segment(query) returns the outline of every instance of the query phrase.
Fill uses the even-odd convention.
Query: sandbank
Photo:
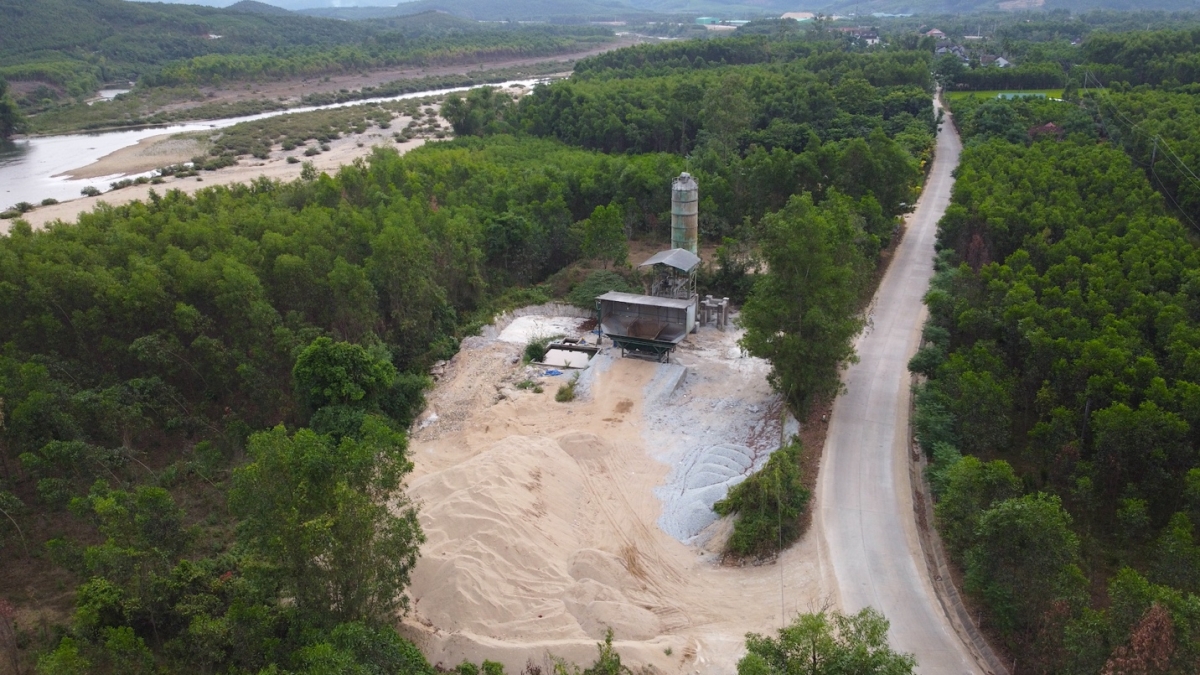
[[[373,128],[362,134],[351,134],[330,142],[330,150],[312,157],[305,157],[296,151],[286,152],[275,149],[266,160],[243,157],[239,164],[211,172],[205,171],[196,177],[180,178],[169,177],[160,185],[142,184],[104,193],[95,197],[83,197],[49,206],[41,206],[21,217],[38,230],[56,221],[69,223],[76,222],[80,214],[93,210],[102,203],[115,206],[148,199],[151,189],[161,195],[169,190],[180,190],[190,195],[205,187],[249,182],[260,177],[287,182],[299,178],[303,163],[288,164],[285,157],[298,154],[300,159],[311,162],[317,170],[330,173],[358,158],[368,156],[375,146],[392,147],[402,154],[425,143],[424,139],[417,138],[401,143],[394,142],[390,131]],[[91,175],[109,176],[122,173],[139,174],[136,154],[123,154],[138,147],[134,146],[114,153],[78,171]],[[13,221],[0,219],[0,234],[6,233]],[[173,162],[154,163],[153,169]],[[142,143],[151,141],[162,136],[145,139]],[[402,117],[392,122],[408,121]],[[185,161],[194,155],[189,155],[180,161]],[[105,163],[103,170],[96,167]]]
[[[92,164],[72,170],[54,177],[66,177],[72,179],[83,179],[142,173],[170,165],[186,162],[198,155],[203,155],[207,145],[202,136],[198,134],[164,134],[143,139],[133,146],[123,148],[101,158]]]

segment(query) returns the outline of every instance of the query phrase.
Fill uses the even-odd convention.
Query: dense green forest
[[[18,100],[28,111],[38,111],[73,101],[79,103],[106,83],[138,82],[142,87],[213,85],[232,81],[351,72],[387,66],[469,62],[498,57],[552,55],[611,39],[610,29],[585,26],[568,27],[485,24],[426,15],[367,22],[349,22],[287,13],[278,15],[201,7],[128,2],[124,0],[4,0],[0,2],[0,78],[40,85],[24,87]]]
[[[1200,226],[1200,182],[1196,175],[1196,167],[1200,165],[1200,140],[1194,132],[1200,122],[1200,96],[1194,87],[1165,91],[1141,87],[1131,90],[1121,86],[1122,92],[1099,92],[1087,97],[1088,110],[1094,111],[1096,120],[1106,134],[1129,154],[1186,224],[1194,229]]]
[[[702,273],[703,289],[750,300],[759,349],[774,359],[778,386],[799,406],[829,390],[856,324],[858,285],[912,197],[933,138],[927,54],[856,52],[830,41],[808,47],[779,44],[793,59],[686,71],[674,59],[691,47],[648,48],[622,73],[585,63],[593,78],[541,87],[518,103],[486,88],[446,105],[463,137],[400,155],[382,149],[331,176],[306,169],[301,180],[206,189],[191,197],[173,191],[36,232],[18,220],[0,246],[0,457],[0,542],[20,572],[0,581],[0,593],[22,609],[39,602],[30,588],[72,588],[73,615],[42,624],[17,624],[16,656],[41,672],[428,672],[428,664],[390,625],[422,537],[399,487],[408,468],[403,432],[421,406],[428,368],[501,309],[569,295],[592,268],[621,260],[626,236],[667,240],[670,179],[687,168],[705,187],[703,236],[722,245],[719,266]],[[811,246],[773,247],[770,265],[783,271],[790,256],[820,255],[825,277],[849,283],[809,310],[803,334],[776,307],[791,304],[787,278],[753,274],[756,243],[776,241],[801,227]],[[739,108],[705,105],[682,120],[646,123],[664,139],[634,143],[604,135],[605,126],[568,127],[548,121],[610,113],[604,98],[621,97],[620,113],[666,120],[680,111],[656,89],[693,90],[698,101],[717,99],[732,80],[745,82]],[[249,128],[227,142],[253,145],[262,133]],[[814,358],[825,368],[805,380],[803,364]],[[807,320],[823,312],[835,325]]]
[[[518,103],[488,90],[477,90],[466,97],[449,96],[444,113],[461,136],[519,131],[609,153],[669,152],[691,156],[690,169],[704,180],[700,226],[706,235],[719,239],[736,233],[748,215],[755,223],[764,213],[781,208],[789,195],[809,191],[822,200],[827,190],[866,200],[867,226],[875,251],[889,238],[893,217],[902,212],[931,146],[934,120],[928,101],[928,57],[918,52],[861,54],[828,47],[811,56],[787,62],[693,70],[677,65],[688,43],[673,46],[640,48],[646,57],[628,65],[629,76],[606,77],[608,54],[581,62],[581,71],[596,74],[544,86]],[[802,55],[806,50],[784,46],[782,50]],[[655,75],[635,77],[641,71]]]
[[[1091,36],[1081,47],[1089,63],[1074,68],[1105,66],[1115,82],[1109,90],[1080,91],[1067,101],[967,99],[955,103],[956,122],[966,142],[951,206],[939,227],[938,270],[926,300],[930,313],[923,346],[909,367],[928,379],[916,389],[915,433],[928,455],[939,529],[952,556],[962,568],[966,592],[983,611],[984,624],[1018,660],[1020,673],[1195,672],[1200,654],[1200,551],[1192,532],[1200,517],[1200,476],[1196,333],[1200,318],[1195,285],[1200,262],[1196,241],[1192,146],[1194,30]]]

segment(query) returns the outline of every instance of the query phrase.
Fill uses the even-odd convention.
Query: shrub
[[[549,343],[563,336],[554,334],[554,336],[538,337],[531,340],[527,345],[524,352],[524,357],[526,362],[540,362],[544,360]]]
[[[555,395],[556,402],[564,403],[573,401],[576,396],[576,391],[580,375],[577,372],[568,383],[561,385]]]
[[[958,449],[947,443],[939,442],[934,444],[932,460],[926,469],[926,476],[930,483],[932,492],[936,498],[940,498],[947,490],[950,480],[950,472],[952,468],[963,457]]]
[[[733,533],[727,543],[727,551],[733,554],[762,556],[773,552],[797,539],[801,532],[801,517],[811,495],[803,483],[799,463],[803,447],[797,439],[772,453],[764,467],[730,490],[727,496],[713,505],[713,509],[721,516],[738,514]]]
[[[288,156],[286,160],[287,164],[295,164],[300,163],[300,161],[297,157],[293,156]]]
[[[567,301],[576,306],[587,309],[593,309],[596,303],[595,298],[607,292],[612,291],[635,293],[641,291],[631,284],[622,276],[612,271],[604,270],[598,270],[591,273],[586,279],[575,286],[567,296]]]
[[[29,202],[23,201],[14,205],[12,209],[22,214],[31,211],[36,208],[34,204]]]
[[[1001,459],[984,463],[974,456],[964,456],[950,462],[949,444],[938,443],[934,448],[943,451],[935,456],[935,466],[944,465],[944,469],[936,479],[939,500],[935,508],[939,532],[952,555],[960,555],[974,545],[980,517],[982,513],[997,503],[1020,495],[1021,483],[1010,465]]]
[[[54,205],[59,203],[57,199],[51,198],[47,198],[41,201],[41,206],[47,206]]]
[[[101,194],[100,190],[93,186],[90,185],[83,188],[82,187],[81,194],[85,196],[92,197],[97,196]]]

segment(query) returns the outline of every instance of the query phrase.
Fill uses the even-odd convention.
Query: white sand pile
[[[531,340],[563,336],[575,336],[580,333],[579,328],[583,321],[574,317],[548,316],[522,316],[517,318],[499,333],[498,339],[504,342],[523,345],[528,344]]]
[[[414,609],[402,626],[435,664],[451,667],[465,659],[501,661],[510,672],[520,672],[529,659],[547,670],[550,654],[587,666],[596,658],[596,643],[610,626],[626,666],[651,665],[665,673],[730,673],[742,653],[746,631],[768,632],[779,626],[781,593],[789,613],[806,609],[835,586],[823,577],[813,537],[784,554],[782,580],[779,566],[721,568],[713,551],[684,545],[658,524],[679,522],[690,533],[699,525],[698,515],[667,515],[704,503],[754,462],[763,437],[779,431],[768,422],[770,397],[761,368],[724,360],[735,336],[702,330],[697,343],[719,342],[715,347],[681,350],[678,360],[690,364],[685,378],[679,366],[621,358],[610,348],[593,359],[581,378],[575,403],[555,403],[554,392],[566,377],[546,377],[518,362],[524,335],[561,327],[569,337],[578,326],[517,319],[514,330],[522,339],[472,338],[450,363],[429,401],[438,418],[412,433],[410,445],[415,468],[409,491],[421,505],[421,519],[428,538],[410,588]],[[527,377],[541,383],[543,392],[513,387]],[[666,496],[671,491],[688,493],[687,500]]]
[[[423,615],[440,627],[483,635],[501,634],[516,640],[602,639],[607,625],[624,639],[643,640],[659,635],[663,626],[655,613],[639,605],[653,603],[641,590],[642,582],[629,571],[629,561],[589,546],[590,533],[596,528],[594,509],[587,508],[595,493],[584,470],[603,471],[612,449],[593,434],[570,434],[559,441],[542,437],[511,436],[466,462],[413,483],[410,494],[428,505],[422,512],[422,524],[429,540],[422,553],[429,562],[418,567],[413,586],[431,589],[419,599]],[[625,520],[636,517],[619,504],[611,515]],[[567,557],[546,556],[546,551],[572,551]]]

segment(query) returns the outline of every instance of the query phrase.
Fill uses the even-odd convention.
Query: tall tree
[[[798,616],[790,625],[779,630],[777,639],[752,633],[747,635],[747,655],[738,662],[737,675],[908,675],[914,671],[916,661],[913,655],[893,651],[887,641],[888,620],[872,608],[865,608],[855,615],[822,612]]]
[[[293,376],[302,399],[314,410],[333,405],[345,405],[363,407],[373,403],[377,397],[391,386],[396,377],[396,370],[388,360],[371,352],[359,345],[343,342],[336,342],[323,336],[310,344],[300,355],[293,370]]]
[[[0,77],[0,139],[4,139],[13,135],[23,121],[23,117],[8,90],[8,82]]]
[[[313,624],[326,625],[356,621],[379,624],[408,606],[403,594],[423,540],[415,508],[400,491],[402,478],[413,468],[405,455],[405,438],[377,417],[365,417],[358,438],[343,437],[339,442],[304,428],[290,436],[282,426],[250,437],[249,452],[254,461],[236,471],[229,499],[234,512],[242,519],[239,532],[242,541],[278,573],[285,597],[290,596],[301,615]]]
[[[607,206],[596,206],[589,218],[576,224],[576,228],[582,252],[585,257],[602,261],[606,270],[609,263],[619,266],[625,264],[628,253],[628,245],[624,227],[622,210],[615,203]]]
[[[758,280],[741,314],[746,333],[740,344],[752,354],[772,361],[770,381],[800,413],[817,397],[834,395],[840,387],[840,370],[853,356],[852,338],[863,328],[856,310],[871,264],[859,245],[863,237],[861,221],[852,210],[848,199],[831,192],[830,197],[818,207],[809,194],[792,197],[783,210],[762,218],[762,244],[767,272]]]
[[[1038,493],[1000,502],[979,517],[975,544],[967,554],[966,587],[989,607],[997,624],[1004,631],[1030,630],[1053,601],[1059,598],[1081,603],[1085,581],[1077,565],[1079,558],[1079,539],[1070,529],[1071,519],[1057,496]]]

